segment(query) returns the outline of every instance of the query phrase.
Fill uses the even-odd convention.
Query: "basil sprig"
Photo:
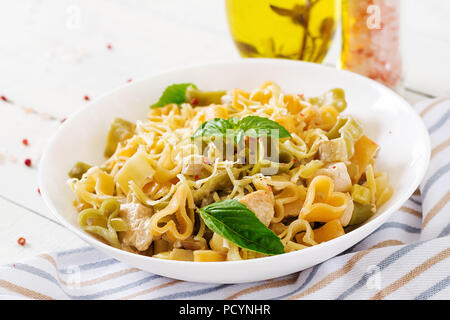
[[[200,209],[200,214],[205,223],[211,230],[240,247],[257,252],[269,255],[284,254],[284,247],[279,237],[261,222],[251,210],[244,204],[236,200],[222,200],[214,203]]]
[[[194,84],[190,83],[182,83],[180,84],[174,84],[167,87],[164,91],[158,102],[149,107],[153,109],[156,108],[160,108],[165,106],[169,104],[175,104],[179,105],[185,102],[186,94],[189,87],[197,88]]]
[[[255,138],[263,136],[272,136],[272,130],[278,130],[278,138],[282,138],[291,137],[290,133],[282,126],[276,122],[267,118],[256,116],[247,116],[240,120],[236,117],[229,119],[216,118],[212,120],[204,122],[195,132],[191,139],[194,140],[200,137],[207,138],[220,136],[227,137],[231,135],[235,143],[238,143],[246,136]]]

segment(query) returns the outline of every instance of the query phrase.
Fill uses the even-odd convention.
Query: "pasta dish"
[[[76,197],[74,204],[79,213],[78,220],[80,227],[111,246],[138,254],[164,259],[203,262],[228,261],[251,259],[304,249],[333,239],[352,231],[371,217],[394,194],[386,173],[377,171],[373,165],[380,147],[367,136],[358,120],[342,113],[347,106],[343,89],[333,89],[317,97],[308,98],[301,94],[284,93],[274,82],[267,82],[252,91],[237,89],[226,91],[202,91],[189,82],[168,86],[157,102],[150,106],[147,118],[134,123],[117,117],[110,126],[104,153],[106,159],[102,164],[93,165],[78,161],[69,173],[68,182]]]

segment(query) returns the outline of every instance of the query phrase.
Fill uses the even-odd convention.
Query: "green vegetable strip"
[[[346,118],[339,117],[333,128],[325,135],[331,140],[332,139],[340,138],[340,129],[346,124],[348,119]]]
[[[363,128],[354,118],[350,117],[342,117],[344,118],[339,118],[334,127],[326,134],[330,141],[330,142],[337,141],[341,138],[345,143],[347,151],[347,155],[345,158],[347,159],[351,158],[354,152],[354,145],[356,141],[360,139],[363,134]]]
[[[117,148],[118,144],[122,141],[132,137],[135,129],[135,125],[129,121],[119,118],[115,118],[115,120],[111,123],[104,152],[104,157],[111,157],[114,153]]]
[[[356,140],[360,139],[363,134],[363,129],[361,125],[353,118],[352,117],[348,117],[346,122],[339,131],[342,135],[347,134],[354,141],[358,141]]]
[[[350,219],[349,225],[357,225],[362,223],[366,221],[373,215],[373,210],[372,212],[373,206],[371,205],[366,205],[355,202],[354,204],[354,208],[351,220]]]
[[[315,173],[318,170],[323,167],[324,163],[322,161],[318,160],[311,160],[311,161],[307,163],[304,167],[301,167],[300,172],[300,177],[307,179],[311,178]]]
[[[361,204],[365,204],[366,205],[370,204],[371,200],[371,193],[369,189],[363,186],[361,186],[357,184],[356,184],[352,186],[352,190],[351,192],[353,200]]]
[[[197,100],[195,105],[203,106],[207,106],[213,104],[220,104],[222,103],[221,99],[226,93],[226,91],[201,91],[196,89],[192,87],[189,87],[186,92],[185,102],[190,103],[191,103],[195,100]]]
[[[79,161],[80,162],[76,162],[75,164],[69,172],[68,174],[70,178],[72,178],[81,179],[84,173],[88,171],[91,167],[90,165]]]
[[[341,113],[342,112],[346,109],[347,105],[345,98],[345,94],[344,90],[339,88],[335,88],[327,92],[320,96],[311,98],[309,100],[310,104],[311,103],[318,106],[323,106],[330,105],[336,108],[337,111]]]

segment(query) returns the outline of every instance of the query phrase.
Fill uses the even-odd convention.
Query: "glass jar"
[[[402,61],[400,35],[400,0],[342,0],[342,52],[340,62],[340,68],[348,70],[358,73],[377,81],[395,90],[400,90],[402,81]]]
[[[226,0],[227,16],[232,37],[242,57],[264,57],[294,59],[316,62],[321,62],[326,55],[332,41],[336,26],[340,16],[340,0]]]

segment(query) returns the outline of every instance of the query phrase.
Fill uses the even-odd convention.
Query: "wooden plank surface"
[[[129,79],[138,79],[169,68],[210,61],[237,58],[238,54],[230,38],[222,0],[161,0],[143,1],[99,0],[95,1],[71,0],[6,0],[0,2],[0,29],[2,33],[0,56],[0,94],[13,103],[0,101],[0,234],[0,264],[14,261],[42,252],[78,247],[84,243],[59,224],[46,207],[37,190],[37,170],[40,156],[46,142],[60,124],[60,120],[69,116],[85,103],[84,95],[92,99],[123,84]],[[405,43],[406,86],[405,97],[412,103],[434,96],[450,95],[450,0],[409,0],[403,10],[406,26],[403,30]],[[339,54],[339,36],[325,62],[333,66]],[[28,239],[24,247],[17,244],[17,239],[22,236]],[[23,165],[28,157],[32,162],[32,168]],[[24,138],[28,139],[29,146],[21,144]]]

